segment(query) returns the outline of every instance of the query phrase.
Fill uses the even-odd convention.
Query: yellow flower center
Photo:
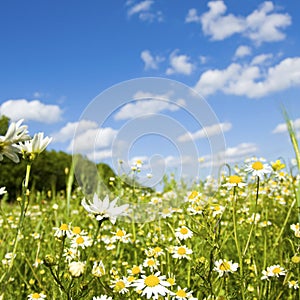
[[[172,287],[175,283],[175,279],[173,278],[169,278],[168,277],[167,282],[171,284]]]
[[[129,282],[133,282],[135,279],[135,277],[133,276],[129,276],[128,279]]]
[[[36,293],[32,294],[31,298],[34,299],[39,299],[40,298],[40,294]]]
[[[290,283],[293,287],[296,283],[296,281],[295,280],[291,280]]]
[[[181,289],[177,291],[176,294],[177,296],[182,297],[186,297],[187,295],[185,291]]]
[[[116,236],[121,237],[123,237],[125,235],[123,230],[119,230],[116,232]]]
[[[65,231],[69,229],[68,225],[64,223],[64,225],[63,223],[60,227],[60,230],[64,230]]]
[[[166,208],[164,209],[163,210],[163,214],[169,214],[170,212],[171,211],[167,208]]]
[[[115,286],[115,290],[118,291],[120,291],[125,288],[125,283],[121,280],[117,282],[116,282]]]
[[[273,270],[274,275],[275,274],[279,274],[281,271],[282,270],[278,267],[275,267]]]
[[[180,229],[180,233],[184,235],[188,234],[188,229],[184,227]]]
[[[157,276],[153,275],[149,275],[151,276],[146,277],[144,281],[145,285],[149,287],[153,287],[157,286],[160,282],[160,280]]]
[[[177,252],[179,255],[183,255],[186,254],[186,249],[183,247],[179,247],[177,251]]]
[[[75,234],[80,234],[81,232],[81,228],[77,226],[74,227],[72,232]]]
[[[198,196],[198,192],[196,191],[192,191],[190,195],[189,194],[188,199],[193,199],[197,197]]]
[[[263,164],[259,161],[257,161],[252,164],[252,168],[255,170],[262,170],[263,168]]]
[[[138,266],[136,266],[132,268],[132,274],[135,275],[140,273],[140,267]]]
[[[230,269],[230,265],[227,261],[223,261],[220,265],[220,270],[225,271],[229,271]]]
[[[234,175],[233,175],[229,177],[229,183],[236,184],[241,183],[242,180],[240,176]]]
[[[84,242],[84,238],[80,236],[80,237],[77,238],[76,241],[77,244],[83,244]]]
[[[157,254],[158,253],[162,251],[163,250],[159,247],[155,247],[154,250]]]
[[[147,261],[148,266],[154,266],[155,265],[155,261],[152,259],[151,259]]]

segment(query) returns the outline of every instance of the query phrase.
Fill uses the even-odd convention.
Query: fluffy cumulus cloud
[[[145,70],[154,69],[158,69],[159,63],[163,61],[164,59],[163,57],[157,56],[153,56],[149,50],[145,50],[141,52],[141,59],[143,60],[145,67],[144,65]]]
[[[162,111],[175,111],[181,108],[179,106],[184,106],[186,102],[182,99],[179,99],[175,102],[170,100],[172,93],[168,93],[159,95],[160,94],[155,94],[139,91],[132,97],[136,100],[125,105],[115,114],[114,118],[117,120],[121,120],[130,119],[142,116],[149,114],[153,114],[158,113]]]
[[[245,160],[245,159],[257,154],[258,150],[259,150],[257,145],[253,143],[246,143],[246,142],[237,145],[233,147],[227,147],[225,150],[215,154],[213,158],[212,155],[208,155],[204,156],[204,161],[201,165],[201,167],[205,167],[218,166],[222,165],[225,163],[237,163]]]
[[[232,129],[232,124],[227,122],[228,123],[219,123],[204,127],[201,129],[193,133],[191,133],[189,132],[183,135],[178,138],[178,141],[183,142],[184,142],[192,140],[200,139],[204,138],[208,138],[215,135],[222,134]]]
[[[201,24],[202,28],[204,34],[211,37],[212,40],[223,40],[235,34],[240,34],[259,44],[263,42],[270,42],[284,40],[285,34],[281,31],[291,24],[291,18],[288,14],[276,12],[276,8],[271,1],[265,1],[256,9],[247,16],[237,16],[233,14],[226,13],[227,7],[223,1],[211,1],[207,3],[209,10],[202,15],[198,15],[196,8],[190,9],[186,17],[186,23],[195,22]]]
[[[239,46],[236,50],[236,51],[234,55],[235,58],[239,58],[244,57],[252,54],[250,53],[252,52],[250,47],[248,46],[243,45]]]
[[[11,119],[12,121],[16,121],[20,119],[24,119],[26,121],[35,121],[43,123],[49,124],[57,122],[61,120],[62,112],[61,108],[57,105],[53,105],[45,104],[38,100],[29,101],[25,99],[17,99],[15,100],[8,100],[1,104],[0,109],[1,114],[5,115]]]
[[[74,138],[75,133],[78,135],[80,135],[88,130],[98,128],[98,126],[96,122],[88,120],[82,120],[78,122],[68,122],[65,126],[61,128],[59,132],[55,133],[52,135],[54,140],[54,142],[64,142],[69,141]]]
[[[127,6],[129,6],[127,13],[129,17],[136,15],[138,16],[140,20],[145,21],[151,22],[156,20],[160,22],[163,21],[163,16],[161,11],[154,11],[152,8],[154,1],[150,0],[146,0],[136,3],[132,1],[127,1]]]
[[[178,74],[189,75],[191,74],[194,68],[194,66],[190,61],[190,57],[186,55],[181,54],[181,55],[176,53],[178,53],[178,50],[175,50],[170,56],[170,67],[166,70],[166,74],[169,75],[176,73]]]
[[[200,77],[195,87],[198,92],[206,96],[214,93],[220,91],[226,94],[245,96],[249,98],[259,98],[274,92],[281,91],[296,86],[300,86],[300,78],[299,74],[300,64],[300,57],[287,58],[283,60],[276,65],[266,68],[256,65],[256,63],[265,61],[268,57],[264,57],[256,58],[257,62],[247,65],[242,65],[234,62],[224,69],[214,69],[205,71]]]
[[[272,132],[274,134],[287,132],[288,130],[286,123],[281,123],[277,125]],[[296,133],[298,139],[299,137],[300,139],[300,118],[299,118],[292,121],[291,122],[294,129]]]

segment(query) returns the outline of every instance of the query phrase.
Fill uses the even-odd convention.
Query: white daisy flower
[[[117,198],[110,202],[108,196],[105,197],[103,201],[99,199],[96,193],[95,192],[93,199],[93,201],[89,203],[86,202],[85,198],[83,199],[81,203],[84,208],[90,213],[95,215],[96,216],[96,220],[100,221],[104,219],[109,219],[113,225],[116,221],[118,216],[124,215],[125,210],[127,209],[129,205],[127,204],[117,207],[116,205],[115,207],[117,200],[118,202],[118,198]]]
[[[193,253],[192,249],[189,249],[187,246],[183,245],[181,246],[176,246],[173,248],[172,255],[173,258],[184,259],[182,258],[191,259],[191,257],[189,255]]]
[[[85,249],[86,247],[90,247],[92,244],[92,240],[89,236],[85,236],[79,235],[74,237],[71,242],[71,247],[77,249],[75,248],[80,248]]]
[[[245,171],[250,172],[251,172],[253,176],[257,176],[261,179],[263,179],[264,175],[272,172],[272,168],[267,164],[264,164],[260,161],[256,161],[246,166]]]
[[[155,272],[157,273],[148,276],[144,275],[141,275],[142,279],[138,279],[134,281],[133,286],[137,287],[136,288],[137,293],[138,292],[142,291],[141,296],[145,296],[146,294],[147,299],[158,299],[159,296],[166,296],[170,292],[166,287],[170,287],[170,283],[166,280],[166,276],[162,275],[163,276],[160,276],[160,272]]]
[[[34,293],[32,294],[31,294],[27,296],[29,300],[42,300],[46,298],[46,297],[47,296],[42,293]]]
[[[112,285],[109,286],[114,290],[114,291],[119,293],[120,294],[125,294],[129,292],[128,287],[132,286],[131,285],[131,284],[125,276],[121,277],[123,278],[118,278],[115,280],[111,280]]]
[[[237,187],[241,188],[245,186],[247,186],[245,185],[247,184],[242,182],[242,178],[240,176],[236,175],[231,175],[233,176],[229,176],[228,181],[227,183],[223,184],[223,186],[228,187],[226,188],[231,189],[233,187]]]
[[[186,226],[182,226],[182,227],[175,229],[175,236],[181,240],[185,240],[192,237],[193,236],[193,232],[188,228]]]
[[[148,267],[152,273],[155,270],[157,270],[159,265],[160,265],[159,261],[154,258],[146,258],[143,263],[143,264],[144,267]]]
[[[81,276],[84,272],[85,268],[85,262],[76,261],[72,261],[74,262],[69,263],[69,271],[73,277],[77,277]]]
[[[178,292],[173,293],[172,291],[171,295],[173,296],[172,299],[175,300],[197,300],[197,298],[194,298],[192,294],[192,291],[187,292],[187,288],[182,289],[180,286],[178,286],[177,291]]]
[[[69,238],[72,237],[71,224],[62,223],[60,227],[55,227],[52,229],[57,231],[54,234],[54,236],[60,238],[66,236]]]
[[[94,275],[96,277],[103,277],[101,276],[105,275],[105,269],[104,265],[102,261],[98,261],[100,262],[94,262],[92,270],[92,275]]]
[[[238,263],[233,263],[232,261],[228,261],[225,259],[221,259],[215,262],[215,266],[213,270],[217,271],[219,273],[219,277],[221,277],[225,274],[229,273],[233,273],[233,272],[237,271],[238,267]]]
[[[288,284],[289,288],[299,289],[298,281],[293,280],[289,280],[291,281],[288,281]]]
[[[113,300],[112,297],[106,296],[107,295],[102,295],[100,296],[94,296],[92,300]]]

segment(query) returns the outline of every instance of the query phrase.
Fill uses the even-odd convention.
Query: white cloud
[[[80,134],[76,135],[76,136],[71,142],[67,150],[72,151],[78,153],[92,153],[98,149],[109,147],[112,143],[118,132],[119,131],[112,129],[114,128],[107,127],[103,128],[92,128],[85,131]]]
[[[300,85],[300,57],[296,57],[292,58],[286,58],[276,65],[265,69],[256,65],[242,65],[235,63],[230,64],[226,69],[221,69],[208,70],[201,75],[195,87],[198,92],[204,95],[209,95],[219,91],[229,94],[242,96],[246,96],[250,98],[259,98],[267,95],[271,93],[287,89],[291,87]]]
[[[159,63],[163,61],[165,59],[159,56],[153,56],[149,50],[145,50],[141,52],[141,58],[143,61],[145,65],[145,70],[152,69],[158,69],[158,67]]]
[[[161,94],[162,95],[143,92],[138,92],[133,97],[136,101],[127,104],[120,109],[115,115],[115,119],[118,120],[130,119],[149,114],[153,114],[158,113],[165,110],[171,111],[175,111],[181,108],[177,105],[185,105],[185,101],[183,99],[179,99],[174,103],[173,101],[169,100],[171,96],[171,93]]]
[[[127,2],[127,5],[133,5],[128,9],[127,13],[129,17],[133,16],[134,15],[138,15],[139,19],[143,21],[146,21],[151,22],[155,20],[159,21],[159,22],[163,21],[163,16],[161,11],[159,11],[153,12],[151,9],[154,2],[155,1],[150,0],[146,0],[140,2],[136,4],[134,4],[131,2]]]
[[[234,57],[239,58],[250,55],[251,53],[251,48],[248,46],[243,45],[239,46],[236,50],[236,53],[235,51]]]
[[[43,123],[49,124],[57,122],[61,120],[62,110],[58,105],[51,105],[45,104],[39,101],[40,100],[35,100],[29,101],[25,99],[18,99],[14,100],[8,100],[3,103],[0,108],[1,114],[5,115],[11,119],[12,121],[16,121],[20,119],[24,119],[26,121],[35,121]]]
[[[183,135],[178,138],[178,141],[183,142],[204,138],[208,138],[215,135],[221,134],[228,131],[232,128],[232,124],[230,123],[217,123],[219,124],[215,124],[208,126],[204,127],[201,129],[193,133],[191,133],[189,132]]]
[[[273,55],[271,54],[260,54],[262,55],[258,55],[253,58],[251,62],[251,65],[260,65],[273,58]]]
[[[192,22],[201,23],[203,31],[205,35],[211,36],[212,40],[223,40],[235,34],[242,34],[258,44],[265,42],[270,42],[283,40],[285,38],[285,34],[281,30],[290,25],[291,23],[291,18],[288,14],[276,13],[274,4],[270,1],[266,1],[260,5],[258,9],[255,10],[247,16],[238,16],[231,14],[226,14],[227,7],[223,1],[211,1],[207,3],[209,10],[200,16],[197,13],[197,9],[190,9],[186,18],[186,22]]]
[[[186,55],[177,55],[177,50],[170,55],[170,67],[166,70],[166,74],[169,75],[176,73],[180,74],[189,75],[191,74],[194,68],[194,66],[190,61],[190,57]]]
[[[104,150],[96,151],[87,154],[88,159],[92,160],[93,161],[100,161],[104,159],[111,158],[113,155],[111,150],[109,148],[108,150]]]
[[[201,163],[201,167],[213,167],[211,166],[217,167],[222,165],[225,163],[235,163],[243,161],[247,158],[252,156],[256,154],[259,149],[258,148],[256,144],[252,143],[241,143],[234,147],[227,147],[225,150],[215,154],[214,156],[210,155],[208,155],[204,156],[204,161],[205,162]]]
[[[201,18],[198,14],[196,9],[192,8],[193,9],[189,9],[188,14],[186,17],[185,21],[186,23],[190,23],[194,22],[197,23],[201,23]]]
[[[94,129],[98,128],[98,124],[96,122],[88,120],[82,120],[78,122],[68,122],[65,126],[61,128],[59,132],[53,134],[54,142],[63,142],[71,140],[74,137],[75,131],[77,135],[81,134],[90,129]]]
[[[288,129],[286,123],[281,123],[277,125],[272,132],[272,133],[276,134],[277,133],[283,133],[288,131]],[[300,138],[300,118],[299,118],[292,121],[291,122],[294,129],[296,133],[296,137],[299,138]]]

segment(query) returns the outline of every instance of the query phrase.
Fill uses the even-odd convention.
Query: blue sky
[[[75,141],[77,149],[90,157],[113,164],[119,158],[131,160],[141,156],[145,162],[145,171],[155,173],[155,168],[192,170],[197,157],[204,157],[207,162],[211,161],[212,152],[219,152],[231,163],[253,155],[262,156],[272,161],[278,157],[291,158],[293,154],[281,113],[281,104],[285,106],[294,122],[295,128],[300,132],[299,94],[300,90],[300,70],[299,1],[181,1],[177,0],[161,1],[148,0],[140,1],[109,1],[45,0],[15,1],[1,1],[0,8],[0,27],[1,45],[0,68],[0,112],[15,121],[23,117],[31,133],[42,131],[54,137],[51,148],[71,152],[75,127],[80,124]],[[96,95],[122,87],[130,80],[145,77],[167,78],[179,86],[183,85],[195,89],[201,96],[193,100],[187,95],[177,95],[167,83],[166,90],[158,88],[153,90],[146,85],[141,87],[136,80],[136,91],[132,90],[131,103],[121,96],[111,99]],[[195,103],[210,107],[211,118],[194,120],[191,115]],[[84,110],[91,106],[97,110],[111,112],[110,116],[91,116]],[[215,137],[223,145],[211,150]]]

